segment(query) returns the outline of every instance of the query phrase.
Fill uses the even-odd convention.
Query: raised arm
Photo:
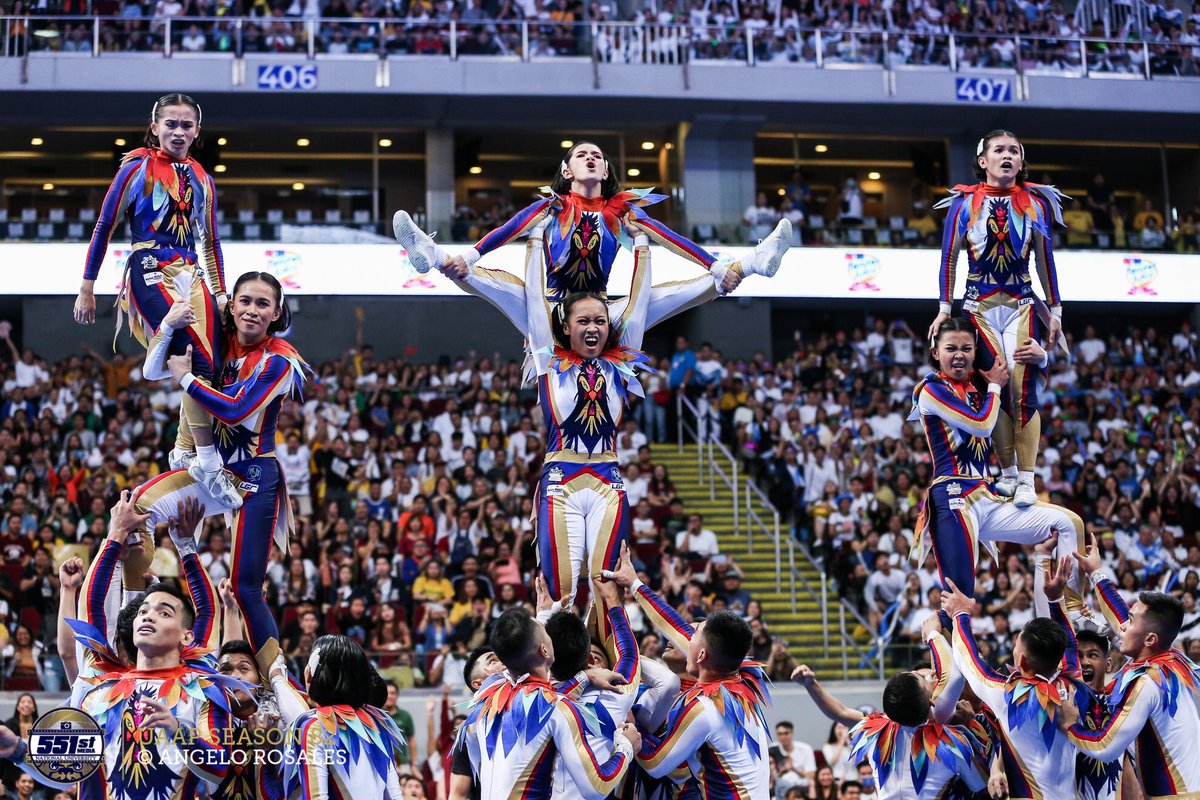
[[[639,580],[631,588],[635,598],[654,628],[667,638],[676,647],[685,653],[695,630],[692,625],[686,621],[661,597]]]
[[[545,251],[542,241],[543,227],[532,233],[526,251],[527,264],[524,287],[526,303],[526,332],[530,351],[534,353],[534,359],[540,375],[544,372],[545,357],[536,355],[540,351],[553,347],[555,343],[551,327],[554,323],[553,307],[546,297],[546,274]]]
[[[1074,723],[1067,731],[1069,741],[1079,750],[1097,761],[1106,762],[1119,758],[1137,738],[1144,728],[1154,708],[1158,695],[1152,683],[1146,678],[1138,677],[1128,689],[1106,724],[1098,730],[1090,730],[1081,722]]]
[[[113,576],[117,567],[123,543],[107,537],[102,543],[99,551],[89,568],[80,591],[78,615],[75,617],[88,623],[107,636],[108,632],[108,617],[106,607],[106,600],[111,588]]]
[[[989,383],[987,389],[987,397],[980,409],[976,410],[944,384],[936,381],[929,381],[923,386],[918,396],[918,406],[922,414],[936,416],[960,429],[982,437],[989,437],[992,433],[1000,413],[1000,384]]]
[[[511,241],[526,232],[537,224],[550,209],[552,198],[544,198],[536,201],[520,211],[511,219],[503,225],[486,234],[474,247],[475,254],[467,254],[466,259],[469,265],[473,265],[482,256]]]
[[[650,301],[651,277],[651,260],[648,237],[641,229],[631,225],[637,232],[634,241],[634,263],[629,296],[619,323],[621,327],[621,344],[636,349],[641,349],[646,329]]]
[[[864,718],[864,714],[859,710],[850,708],[831,694],[820,684],[812,670],[806,665],[800,665],[793,671],[792,680],[805,687],[814,703],[822,714],[831,720],[850,726],[857,724]]]
[[[79,661],[74,634],[66,620],[76,618],[79,590],[83,583],[84,575],[82,560],[76,557],[65,560],[60,567],[60,583],[59,610],[56,636],[59,655],[63,665],[68,685],[73,684],[79,673]]]
[[[680,679],[666,665],[652,659],[644,658],[640,660],[642,680],[645,689],[635,705],[635,717],[640,728],[651,733],[657,733],[666,719],[672,705],[680,690]]]
[[[171,519],[168,524],[168,530],[180,559],[182,574],[195,610],[195,620],[192,628],[195,644],[213,651],[219,648],[221,641],[216,615],[219,605],[217,591],[197,555],[194,532],[203,518],[204,509],[194,497],[178,504],[178,516]]]
[[[948,588],[943,592],[942,609],[952,620],[954,657],[967,682],[978,697],[994,709],[1004,708],[1005,680],[980,657],[971,626],[971,612],[975,601],[960,592],[952,581],[947,580]]]
[[[935,678],[935,684],[931,697],[934,720],[941,724],[947,723],[955,713],[957,703],[962,694],[965,677],[956,664],[951,646],[940,632],[930,632],[925,634],[930,651],[932,666]],[[937,614],[930,618],[937,621]]]

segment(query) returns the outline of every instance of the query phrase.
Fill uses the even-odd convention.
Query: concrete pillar
[[[449,241],[448,236],[455,206],[455,186],[454,131],[445,129],[431,129],[426,131],[425,148],[425,207],[426,217],[424,226],[426,231],[444,231],[443,240]]]
[[[696,225],[711,224],[728,234],[739,230],[742,213],[754,202],[756,186],[754,159],[755,134],[761,122],[759,118],[738,117],[723,115],[702,115],[689,124],[681,125],[678,146],[683,150],[682,159],[686,234],[691,235]]]

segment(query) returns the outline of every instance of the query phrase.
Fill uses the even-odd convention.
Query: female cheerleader
[[[1024,148],[1013,133],[997,129],[979,141],[974,169],[980,184],[954,186],[951,196],[934,207],[947,207],[939,276],[939,313],[928,330],[931,341],[951,312],[959,250],[966,245],[969,268],[963,313],[974,326],[983,345],[981,368],[990,369],[996,358],[1002,358],[1013,375],[1010,389],[1003,399],[1004,412],[995,433],[996,451],[1003,473],[994,490],[1023,507],[1037,503],[1033,477],[1040,437],[1037,389],[1044,376],[1044,366],[1017,361],[1013,355],[1022,343],[1048,329],[1047,346],[1052,350],[1060,340],[1062,308],[1053,253],[1052,223],[1063,224],[1060,201],[1064,196],[1053,187],[1030,183]],[[1030,271],[1030,258],[1036,256],[1045,301],[1050,305],[1049,314],[1034,293]]]
[[[375,695],[386,695],[385,687],[360,646],[352,639],[339,635],[323,635],[315,643],[304,674],[310,701],[318,706],[301,714],[294,722],[285,740],[287,749],[284,754],[285,796],[302,800],[344,800],[374,798],[385,800],[401,800],[399,780],[395,762],[404,747],[404,739],[391,718],[376,706],[384,701]]]
[[[74,309],[74,319],[81,324],[95,323],[94,285],[106,253],[113,229],[123,215],[130,227],[133,253],[127,259],[120,299],[120,310],[129,312],[131,333],[146,347],[175,300],[189,300],[195,312],[185,336],[176,337],[171,350],[176,356],[190,346],[196,355],[194,367],[196,378],[211,386],[220,362],[217,310],[226,302],[222,253],[217,230],[215,187],[211,177],[188,153],[201,131],[201,108],[187,95],[171,92],[154,103],[144,141],[146,146],[127,153],[104,199],[86,256],[84,276]],[[223,467],[212,440],[212,417],[191,399],[184,397],[175,447],[168,456],[171,469],[187,468],[215,500],[234,510],[242,503]],[[208,284],[198,276],[197,234],[202,234]],[[123,315],[118,314],[118,331]]]
[[[933,343],[933,359],[939,371],[930,373],[913,388],[913,419],[919,418],[929,444],[935,476],[928,493],[912,551],[914,563],[922,564],[931,546],[944,587],[949,580],[968,596],[974,596],[975,574],[981,540],[999,561],[993,542],[1006,541],[1026,545],[1037,544],[1057,534],[1059,555],[1075,552],[1083,537],[1083,521],[1070,510],[1042,502],[1023,508],[994,494],[986,476],[991,454],[990,437],[1000,414],[1000,392],[1010,376],[1005,361],[997,360],[981,373],[972,372],[976,351],[976,335],[973,323],[964,318],[951,318],[939,323]],[[1030,337],[1012,352],[1015,362],[1033,368],[1045,363],[1046,352]],[[1071,577],[1073,589],[1078,592],[1077,571]]]
[[[643,208],[666,198],[642,189],[623,191],[609,161],[597,145],[582,141],[569,148],[551,185],[551,195],[533,203],[502,226],[486,235],[466,256],[451,256],[417,227],[405,210],[395,213],[394,228],[397,239],[405,247],[411,263],[420,273],[436,267],[465,290],[491,301],[519,328],[524,325],[524,292],[521,281],[506,271],[477,268],[479,258],[552,219],[544,237],[548,267],[546,290],[551,299],[561,300],[573,292],[593,292],[605,298],[610,271],[620,246],[631,248],[631,230],[623,221],[630,218],[651,239],[671,251],[707,269],[711,275],[654,288],[650,303],[648,327],[664,320],[663,307],[677,313],[733,290],[746,274],[775,275],[791,239],[791,223],[785,219],[755,249],[753,257],[723,265],[714,256],[648,216]]]
[[[245,501],[233,519],[232,579],[238,604],[245,620],[247,638],[254,647],[262,674],[268,674],[279,649],[279,633],[262,591],[272,540],[285,552],[294,524],[284,478],[275,456],[276,426],[284,397],[300,397],[303,382],[311,370],[290,344],[272,334],[287,328],[291,321],[278,280],[267,272],[248,272],[239,277],[224,312],[224,324],[229,333],[220,390],[198,380],[191,368],[191,345],[181,354],[165,358],[174,329],[188,326],[194,313],[183,301],[166,316],[148,355],[146,370],[155,378],[167,371],[199,406],[214,417],[214,438],[222,459],[234,475]],[[138,507],[150,513],[152,522],[188,495],[204,500],[203,487],[197,485],[190,473],[174,471],[161,474],[141,487]]]

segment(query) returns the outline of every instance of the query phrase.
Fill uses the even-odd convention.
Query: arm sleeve
[[[300,743],[303,754],[303,760],[298,766],[300,781],[299,791],[292,796],[296,800],[325,800],[329,797],[328,784],[329,776],[325,748],[328,736],[315,716],[305,722],[300,731]]]
[[[637,722],[641,729],[653,733],[657,733],[666,719],[669,710],[680,690],[680,679],[665,665],[651,659],[642,659],[640,663],[643,683],[645,690],[639,700],[635,714]]]
[[[90,624],[107,635],[107,614],[105,602],[110,590],[112,578],[118,563],[121,547],[121,543],[105,538],[99,551],[89,568],[80,591],[78,618]]]
[[[1069,674],[1078,674],[1080,667],[1078,651],[1078,644],[1075,632],[1066,611],[1063,599],[1049,604],[1050,618],[1057,622],[1067,634],[1068,642],[1063,655],[1062,669]]]
[[[1126,751],[1143,729],[1154,707],[1157,695],[1152,688],[1147,688],[1147,679],[1137,678],[1102,729],[1091,731],[1078,722],[1067,731],[1069,741],[1079,750],[1097,761],[1106,762],[1114,760]]]
[[[546,275],[545,248],[539,243],[531,241],[526,250],[527,264],[524,289],[526,301],[526,334],[529,340],[530,350],[534,353],[555,346],[552,331],[552,306],[546,298]],[[539,374],[544,372],[545,356],[534,355]]]
[[[960,429],[977,436],[989,437],[994,429],[1000,410],[999,386],[989,384],[986,400],[979,410],[975,410],[946,386],[935,382],[927,382],[918,395],[918,406],[922,414],[936,416]],[[991,389],[996,386],[996,392]]]
[[[634,596],[654,628],[667,637],[674,646],[685,652],[695,630],[661,597],[640,582],[634,585]]]
[[[204,409],[228,425],[235,425],[264,409],[277,397],[290,391],[292,383],[292,367],[285,358],[271,356],[260,371],[241,386],[236,395],[230,396],[195,379],[194,375],[186,375],[182,383],[184,390]]]
[[[614,607],[607,610],[608,631],[605,636],[605,647],[614,666],[613,670],[619,674],[628,682],[626,688],[630,692],[635,691],[641,679],[640,658],[636,640],[623,607]]]
[[[226,731],[230,726],[229,714],[212,702],[205,701],[199,710],[195,727],[183,722],[180,726],[181,734],[177,737],[178,745],[188,769],[200,778],[215,785],[223,780],[229,768],[229,751],[222,743]],[[183,733],[185,728],[190,729],[188,733]]]
[[[280,711],[281,719],[286,726],[290,727],[298,717],[309,709],[309,705],[303,698],[289,680],[286,674],[274,676],[271,681],[271,686],[275,694]]]
[[[1053,252],[1052,235],[1043,234],[1039,229],[1034,227],[1032,253],[1037,266],[1037,271],[1046,301],[1051,306],[1061,305],[1057,272]],[[1050,232],[1054,223],[1053,213],[1045,200],[1031,193],[1033,200],[1039,207],[1039,212],[1046,225],[1046,232]]]
[[[1121,625],[1129,619],[1129,607],[1119,593],[1114,583],[1101,573],[1095,573],[1092,578],[1100,610],[1105,616],[1113,630],[1119,629]]]
[[[592,750],[584,733],[584,724],[574,706],[569,701],[559,700],[552,718],[552,735],[563,765],[585,800],[602,800],[617,789],[632,760],[632,751],[629,741],[622,735],[615,736],[613,755],[601,764]]]
[[[128,185],[134,174],[142,164],[142,160],[135,160],[122,165],[109,188],[101,207],[87,252],[84,271],[84,280],[95,280],[102,265],[118,214],[124,209],[126,193]]]
[[[928,639],[932,665],[936,681],[931,698],[935,721],[941,724],[946,724],[953,715],[965,682],[965,676],[956,666],[951,646],[940,633]]]
[[[947,213],[942,240],[941,257],[939,268],[939,302],[947,305],[952,304],[956,277],[956,269],[961,243],[961,238],[958,232],[958,218],[966,198],[960,197],[953,200]]]
[[[194,643],[211,650],[218,650],[220,645],[218,626],[216,622],[216,613],[219,603],[216,589],[196,554],[189,553],[181,557],[181,569],[187,585],[187,590],[195,608],[195,621],[193,627]]]
[[[531,204],[519,212],[511,219],[503,225],[486,234],[475,246],[475,250],[482,256],[509,242],[518,237],[536,224],[549,207],[552,199],[548,198],[543,198]]]
[[[168,379],[172,376],[166,365],[166,360],[169,355],[170,344],[175,330],[164,323],[159,328],[149,343],[147,355],[142,368],[144,378],[151,381]]]
[[[203,233],[205,268],[211,292],[217,294],[226,292],[223,255],[219,234],[219,228],[217,220],[217,199],[215,185],[211,177],[206,175],[206,184]]]
[[[700,698],[694,698],[674,726],[662,738],[643,732],[642,748],[638,756],[639,765],[652,777],[661,778],[671,773],[697,751],[708,739],[712,729],[711,715]]]
[[[954,657],[968,684],[980,699],[995,709],[1004,707],[1004,680],[980,657],[971,627],[970,616],[964,612],[956,615],[953,620],[954,632]]]
[[[621,344],[639,350],[643,344],[648,315],[651,284],[651,259],[649,247],[644,236],[640,235],[634,248],[634,264],[631,282],[630,295],[620,322],[621,328]]]
[[[1049,557],[1035,554],[1033,562],[1033,573],[1034,591],[1033,595],[1034,605],[1034,613],[1036,618],[1051,618],[1050,603],[1046,596],[1044,587],[1047,574],[1051,562]]]

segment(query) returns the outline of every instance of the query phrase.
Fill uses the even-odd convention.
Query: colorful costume
[[[1082,685],[1074,676],[1078,673],[1077,647],[1072,636],[1064,657],[1063,668],[1048,677],[1039,676],[1028,678],[1016,670],[1006,678],[998,674],[980,657],[971,628],[970,614],[961,611],[954,617],[954,658],[966,681],[975,693],[994,713],[999,726],[996,731],[1009,785],[1009,796],[1014,800],[1050,800],[1075,797],[1075,764],[1066,736],[1056,725],[1057,710],[1065,703],[1074,702],[1083,714],[1086,693],[1079,690]],[[1051,605],[1053,616],[1070,632],[1070,627],[1060,602]]]
[[[131,333],[146,347],[175,300],[190,300],[197,320],[187,328],[187,337],[177,336],[171,347],[171,355],[182,355],[190,343],[196,376],[211,384],[221,363],[219,320],[213,294],[225,293],[224,268],[216,218],[216,194],[213,180],[191,156],[179,162],[158,148],[140,148],[126,154],[102,204],[85,260],[84,280],[95,280],[103,263],[114,226],[122,215],[129,224],[133,250],[126,260],[125,275],[119,301],[122,310],[129,313]],[[206,428],[212,423],[185,399],[179,449],[192,450],[189,428]],[[207,285],[198,277],[197,234],[202,234]],[[190,277],[177,287],[175,278],[186,273]]]
[[[476,694],[459,733],[460,740],[465,742],[485,800],[541,800],[560,796],[553,793],[555,765],[561,763],[582,800],[603,800],[619,786],[632,761],[632,747],[624,735],[616,734],[611,756],[602,762],[589,744],[590,736],[599,734],[599,722],[586,713],[586,708],[559,694],[549,682],[529,675],[515,678],[507,671],[489,678]]]
[[[913,411],[909,418],[921,420],[933,461],[934,476],[918,526],[913,562],[922,563],[931,547],[944,585],[949,578],[966,595],[973,596],[980,541],[996,556],[994,541],[1036,544],[1057,533],[1060,553],[1075,552],[1085,533],[1081,518],[1063,507],[1042,503],[1023,509],[993,493],[986,474],[991,454],[990,437],[1000,412],[1000,386],[991,384],[981,393],[970,379],[961,385],[938,373],[929,373],[913,390]],[[1077,572],[1072,581],[1078,586]]]
[[[364,800],[374,798],[394,800],[401,797],[395,762],[404,747],[404,738],[388,714],[372,706],[353,707],[338,705],[313,709],[304,713],[293,723],[284,755],[286,796],[298,800]]]
[[[245,621],[247,636],[256,653],[261,673],[267,674],[278,650],[278,627],[261,592],[272,540],[285,552],[294,523],[282,472],[275,457],[276,429],[279,412],[284,397],[300,397],[304,380],[311,369],[289,343],[272,335],[257,344],[245,347],[231,341],[221,380],[223,391],[211,388],[190,373],[181,381],[186,394],[214,418],[214,443],[243,497],[243,506],[234,513],[231,565],[236,596]],[[138,501],[139,509],[151,513],[151,523],[165,521],[165,516],[174,515],[178,502],[192,495],[204,503],[207,494],[185,469],[165,472],[143,485]]]
[[[664,736],[643,730],[643,745],[638,757],[640,766],[652,777],[661,778],[674,772],[682,763],[686,763],[703,797],[721,797],[733,800],[755,800],[768,796],[770,782],[769,755],[770,737],[763,707],[770,703],[766,677],[758,663],[746,660],[735,675],[721,680],[695,683],[680,694],[668,714]],[[631,587],[632,593],[654,627],[684,653],[695,630],[659,596],[639,581]]]
[[[1101,728],[1092,729],[1081,720],[1068,731],[1070,743],[1084,753],[1100,761],[1119,759],[1132,745],[1136,745],[1134,760],[1145,796],[1151,798],[1194,798],[1200,791],[1200,717],[1195,704],[1200,668],[1182,653],[1173,648],[1143,660],[1129,662],[1119,671],[1109,686],[1110,718]],[[1100,571],[1091,576],[1102,610],[1118,626],[1128,620],[1129,609],[1110,580]]]
[[[850,758],[853,763],[869,762],[875,775],[879,800],[941,800],[951,784],[960,778],[970,792],[978,792],[987,786],[988,766],[981,760],[986,747],[969,727],[930,722],[914,727],[905,727],[881,714],[870,714],[850,730]]]
[[[1061,195],[1054,187],[1028,183],[1005,189],[984,184],[953,186],[950,197],[936,204],[934,208],[948,208],[943,237],[939,281],[939,306],[942,313],[951,313],[959,250],[966,247],[969,269],[963,312],[976,328],[981,341],[979,367],[989,370],[997,358],[1004,358],[1012,374],[1009,393],[1005,398],[1005,410],[1012,423],[1001,424],[997,438],[997,453],[1002,466],[1011,467],[1014,463],[1032,479],[1040,436],[1037,390],[1045,369],[1014,362],[1014,352],[1028,338],[1039,339],[1049,316],[1037,313],[1038,298],[1034,294],[1030,271],[1030,256],[1036,256],[1044,296],[1053,314],[1061,319],[1061,300],[1053,254],[1052,224],[1062,224]],[[1015,428],[1016,462],[1014,458],[1014,424]]]

